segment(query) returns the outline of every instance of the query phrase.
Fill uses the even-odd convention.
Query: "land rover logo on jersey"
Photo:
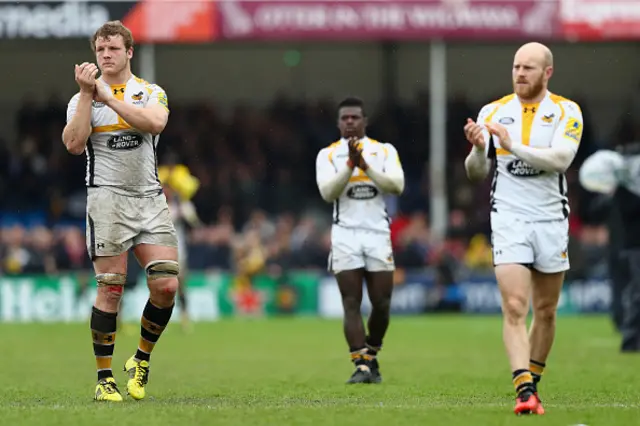
[[[96,108],[101,108],[105,107],[105,104],[101,102],[98,102],[94,100],[92,102],[92,107],[98,109]]]
[[[530,166],[526,163],[521,160],[517,159],[518,160],[514,160],[507,164],[507,171],[514,176],[519,177],[533,177],[541,175],[543,173],[541,170],[535,169]]]
[[[378,190],[376,187],[369,185],[357,185],[348,189],[346,195],[350,198],[356,200],[368,200],[373,198],[378,195]]]
[[[109,149],[122,151],[127,150],[133,150],[138,148],[142,145],[143,139],[141,135],[137,134],[126,134],[122,135],[117,135],[113,136],[107,141],[107,145]]]
[[[499,119],[499,123],[507,125],[512,124],[515,122],[514,118],[510,117],[503,117]]]

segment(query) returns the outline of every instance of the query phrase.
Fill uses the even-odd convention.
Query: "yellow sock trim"
[[[361,359],[367,361],[373,360],[376,357],[369,354],[367,354],[367,350],[366,349],[362,349],[362,350],[350,353],[351,359],[352,361],[359,360]]]
[[[533,383],[533,379],[531,373],[528,371],[526,371],[513,378],[513,382],[515,390],[517,391],[520,386],[524,384],[530,383],[532,384]]]
[[[139,344],[138,348],[144,352],[149,354],[153,351],[155,344],[144,339],[145,338],[140,338],[139,340]]]
[[[529,368],[530,372],[537,375],[542,376],[545,368],[539,365],[534,363],[530,363]]]
[[[111,369],[112,363],[112,357],[110,356],[106,356],[104,357],[96,357],[96,361],[97,367],[98,370]]]

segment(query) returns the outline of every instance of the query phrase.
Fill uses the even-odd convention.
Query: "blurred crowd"
[[[335,100],[298,101],[277,96],[269,107],[261,109],[239,104],[229,113],[223,114],[211,103],[173,104],[169,124],[160,139],[158,155],[160,164],[171,159],[186,165],[202,184],[193,201],[204,226],[189,230],[189,267],[195,269],[237,269],[245,254],[257,250],[262,254],[265,268],[326,268],[330,236],[331,206],[322,201],[316,188],[314,167],[317,151],[337,139]],[[65,124],[66,102],[55,96],[42,105],[26,98],[16,117],[16,139],[0,141],[0,224],[2,231],[0,242],[0,269],[4,274],[37,273],[90,268],[84,241],[85,191],[84,183],[85,157],[68,155],[59,137]],[[470,104],[463,96],[449,100],[447,131],[449,208],[449,230],[445,241],[435,241],[429,231],[429,110],[427,93],[419,93],[412,103],[371,107],[367,112],[370,118],[369,135],[376,139],[392,142],[398,149],[406,174],[406,191],[400,198],[389,198],[389,212],[393,219],[392,238],[398,266],[409,268],[436,266],[457,270],[460,266],[475,269],[490,269],[488,181],[479,186],[471,185],[466,178],[462,161],[469,150],[461,129],[467,117],[475,117],[481,105]],[[585,132],[578,156],[567,176],[570,187],[572,273],[581,277],[603,272],[608,236],[604,217],[591,207],[598,201],[577,184],[577,168],[586,157],[604,144],[593,138],[588,104],[576,99],[581,104],[585,118]],[[626,114],[612,139],[620,143],[639,139],[640,130],[630,114]]]

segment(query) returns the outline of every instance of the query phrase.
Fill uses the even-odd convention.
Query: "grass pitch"
[[[223,321],[209,324],[197,324],[192,334],[183,334],[177,323],[172,323],[154,351],[146,401],[136,402],[127,397],[123,404],[94,403],[95,368],[88,325],[0,324],[2,387],[0,394],[0,425],[88,425],[92,426],[189,425],[481,425],[501,426],[518,424],[611,426],[640,424],[640,355],[621,355],[618,350],[619,340],[606,317],[572,317],[559,319],[557,338],[540,390],[548,414],[541,417],[517,417],[512,414],[514,396],[501,340],[501,323],[499,317],[444,316],[394,317],[380,359],[384,383],[380,385],[345,386],[344,382],[352,372],[339,321],[297,318]],[[137,347],[137,335],[120,333],[117,338],[113,367],[121,390],[126,389],[122,365]]]

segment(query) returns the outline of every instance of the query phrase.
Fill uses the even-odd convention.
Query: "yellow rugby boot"
[[[136,361],[133,356],[125,363],[124,370],[128,375],[127,388],[128,393],[134,400],[142,400],[145,396],[145,386],[148,382],[149,370],[149,365],[148,361]]]
[[[109,378],[99,380],[96,386],[95,397],[93,398],[97,401],[122,402],[123,398],[120,392],[117,387],[115,379],[112,377],[107,377]]]

